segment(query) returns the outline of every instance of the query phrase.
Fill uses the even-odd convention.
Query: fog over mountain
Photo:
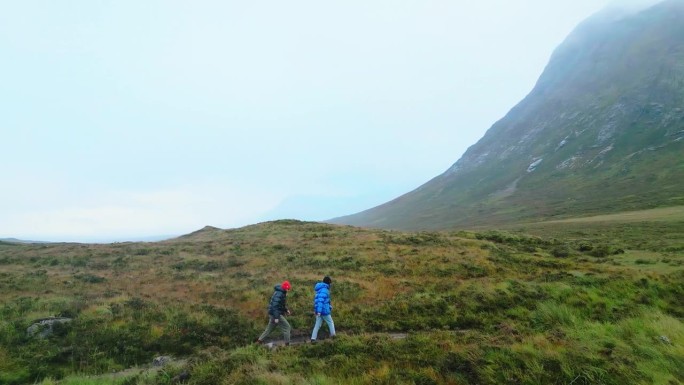
[[[610,7],[583,21],[555,51],[533,90],[500,120],[447,171],[415,190],[385,204],[358,214],[332,220],[336,223],[404,229],[435,229],[600,213],[684,204],[684,109],[684,0],[667,0],[637,12],[633,6],[629,13]]]
[[[607,9],[612,10],[616,9],[629,12],[634,13],[638,12],[662,2],[664,0],[616,0],[608,4]]]

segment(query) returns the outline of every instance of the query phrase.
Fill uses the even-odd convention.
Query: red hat
[[[291,289],[291,285],[289,281],[285,280],[287,281],[282,282],[281,286],[283,290],[289,291]]]

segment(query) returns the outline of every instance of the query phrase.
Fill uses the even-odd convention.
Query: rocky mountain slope
[[[581,23],[556,50],[531,93],[500,120],[447,171],[415,190],[385,204],[357,214],[335,219],[330,222],[375,227],[409,229],[433,229],[505,223],[518,220],[551,218],[684,204],[684,34],[684,0],[668,0],[635,14],[606,9]]]

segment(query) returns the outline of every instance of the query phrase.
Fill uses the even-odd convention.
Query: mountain
[[[334,223],[398,229],[434,229],[509,223],[514,221],[558,218],[684,204],[684,30],[684,0],[668,0],[636,13],[605,9],[581,23],[555,51],[532,91],[500,120],[447,171],[414,190],[392,201],[360,213],[330,220]]]

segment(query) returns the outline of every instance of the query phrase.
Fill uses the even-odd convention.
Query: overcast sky
[[[531,90],[553,51],[579,22],[605,6],[610,0],[431,0],[257,1],[0,0],[0,133],[1,142],[0,237],[56,241],[109,241],[188,233],[207,225],[230,228],[278,218],[321,220],[354,213],[385,202],[411,190],[446,170],[496,121]]]

